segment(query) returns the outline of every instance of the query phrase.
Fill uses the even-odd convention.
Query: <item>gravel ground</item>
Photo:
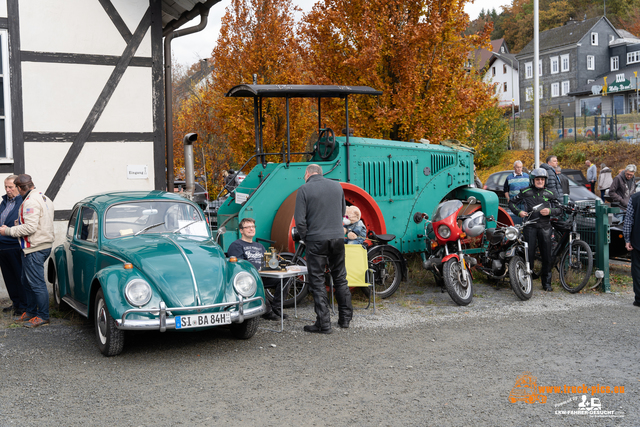
[[[0,426],[117,425],[148,426],[202,425],[407,426],[494,426],[498,425],[601,426],[638,426],[640,309],[633,307],[631,289],[623,287],[610,295],[594,292],[572,295],[558,289],[547,295],[536,281],[533,299],[521,303],[506,285],[477,284],[473,303],[466,307],[458,307],[432,284],[420,285],[415,280],[404,284],[395,296],[380,303],[375,315],[369,310],[358,310],[350,328],[344,331],[335,325],[332,336],[303,333],[306,320],[289,318],[282,335],[262,329],[249,341],[236,341],[226,329],[186,333],[139,333],[129,335],[122,355],[106,359],[97,351],[92,325],[74,315],[53,319],[52,324],[31,330],[13,325],[5,313],[0,321]],[[546,403],[509,402],[508,396],[522,372],[532,372],[539,386],[624,386],[624,393],[587,393],[587,398],[599,398],[603,409],[615,417],[600,418],[587,414],[556,414],[561,410],[576,411],[583,393],[546,394]],[[312,304],[306,301],[298,311],[299,318],[313,318]],[[276,327],[276,322],[261,321],[264,327]],[[624,268],[614,273],[623,277],[629,273]]]

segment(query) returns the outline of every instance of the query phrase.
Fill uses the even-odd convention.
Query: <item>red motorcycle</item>
[[[462,211],[464,206],[460,200],[449,200],[441,203],[437,208],[431,221],[426,214],[416,214],[413,220],[418,223],[425,219],[425,234],[417,237],[426,237],[427,249],[422,255],[424,268],[433,272],[437,282],[443,284],[453,301],[460,305],[467,305],[472,301],[473,293],[473,285],[470,267],[476,264],[476,260],[463,252],[462,239],[477,237],[483,234],[486,228],[486,219],[484,213],[480,210],[466,216]],[[473,196],[468,199],[469,207],[477,202]]]

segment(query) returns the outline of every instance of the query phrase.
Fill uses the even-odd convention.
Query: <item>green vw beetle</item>
[[[163,332],[168,329],[184,330],[229,325],[234,336],[246,340],[256,333],[259,316],[265,312],[264,291],[260,277],[251,264],[242,260],[234,262],[227,260],[223,251],[215,241],[199,207],[194,203],[178,195],[159,191],[142,192],[112,192],[88,197],[76,204],[70,217],[64,243],[53,250],[48,267],[48,279],[52,283],[55,302],[62,308],[70,307],[94,321],[99,350],[106,356],[118,355],[123,349],[125,330],[157,330]]]

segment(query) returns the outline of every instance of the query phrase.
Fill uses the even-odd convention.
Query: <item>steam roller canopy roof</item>
[[[266,98],[279,97],[287,97],[292,98],[296,97],[303,98],[343,98],[350,94],[381,95],[382,92],[367,86],[348,86],[326,85],[252,85],[244,84],[233,87],[227,92],[226,97],[262,97]]]

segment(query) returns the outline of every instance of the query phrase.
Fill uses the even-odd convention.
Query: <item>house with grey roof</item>
[[[618,30],[620,37],[616,38],[609,43],[608,69],[603,73],[597,76],[594,80],[583,85],[570,94],[576,97],[577,114],[582,116],[601,115],[610,115],[625,114],[638,111],[640,96],[638,88],[640,69],[640,38],[624,30]]]
[[[573,94],[577,89],[594,82],[601,75],[610,70],[610,43],[622,36],[605,16],[578,21],[570,20],[563,26],[541,32],[539,36],[539,63],[535,65],[539,71],[539,88],[540,112],[558,109],[565,115],[573,115],[574,110],[579,113],[580,105],[576,105],[576,101]],[[532,39],[516,57],[520,64],[519,76],[520,84],[520,110],[523,117],[531,117],[533,111],[534,53]]]
[[[495,89],[495,95],[498,100],[501,107],[509,107],[513,105],[516,111],[518,110],[519,100],[518,62],[514,55],[510,53],[504,38],[492,40],[490,49],[477,49],[469,54],[466,67],[469,72],[473,70],[482,75],[483,81],[488,84],[494,85]]]

